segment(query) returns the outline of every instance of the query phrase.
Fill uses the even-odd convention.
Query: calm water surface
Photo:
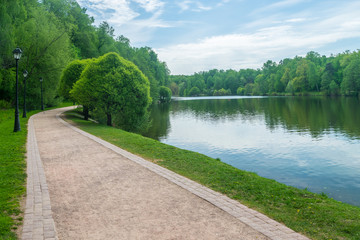
[[[179,98],[168,105],[158,105],[153,107],[152,114],[153,125],[145,135],[174,146],[202,153],[221,160],[237,168],[254,172],[264,177],[274,179],[280,182],[319,193],[323,192],[337,200],[360,206],[360,104],[357,98],[266,97],[262,98],[249,97],[241,98],[218,98],[208,97],[206,98]]]

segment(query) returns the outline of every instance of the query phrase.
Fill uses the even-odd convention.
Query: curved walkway
[[[60,119],[59,115],[70,107],[43,112],[30,117],[28,131],[28,175],[27,198],[22,239],[180,239],[308,239],[275,221],[241,204],[188,179],[119,148],[72,126]]]

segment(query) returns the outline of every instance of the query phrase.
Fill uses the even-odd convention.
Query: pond
[[[360,101],[356,98],[289,97],[205,97],[201,98],[175,98],[169,105],[154,105],[151,114],[153,124],[149,131],[144,135],[177,147],[202,153],[215,158],[219,158],[224,162],[240,169],[254,172],[263,177],[274,179],[282,183],[318,193],[324,193],[337,200],[355,205],[360,207]]]

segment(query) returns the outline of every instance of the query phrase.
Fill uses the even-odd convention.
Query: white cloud
[[[115,25],[120,26],[140,15],[134,11],[130,7],[128,0],[78,0],[78,3],[82,6],[87,6],[87,11],[89,15],[95,16],[97,23],[104,21],[108,21],[110,23],[117,24]]]
[[[189,44],[180,44],[162,48],[156,49],[160,59],[166,62],[173,74],[192,74],[192,73],[215,68],[222,69],[256,68],[261,67],[264,62],[270,59],[276,61],[297,55],[304,55],[309,51],[318,49],[327,45],[341,40],[360,37],[360,16],[357,9],[360,9],[360,3],[354,3],[342,8],[337,7],[331,10],[326,10],[326,18],[319,13],[319,17],[310,19],[298,17],[294,18],[282,16],[278,17],[281,20],[269,25],[267,21],[262,24],[268,27],[259,28],[249,33],[237,33],[218,36],[208,37]],[[298,2],[297,1],[286,1],[288,4]]]
[[[157,0],[135,0],[133,1],[139,3],[142,8],[143,8],[148,12],[153,12],[160,9],[164,6],[164,2]]]
[[[223,6],[231,1],[232,0],[222,0],[218,3],[217,3],[216,7],[219,7]],[[238,0],[241,1],[243,0]]]
[[[190,4],[193,2],[189,1],[181,1],[183,2],[179,2],[176,4],[180,7],[181,11],[185,11],[189,9],[190,8]]]
[[[210,6],[206,6],[199,1],[196,1],[187,0],[179,2],[176,4],[180,7],[180,11],[182,12],[190,10],[191,11],[197,12],[208,11],[213,9],[214,8]]]
[[[196,11],[208,11],[212,9],[212,7],[203,5],[202,3],[198,2],[196,4],[198,8],[198,9],[193,10]]]
[[[290,19],[284,21],[286,22],[291,23],[297,23],[306,21],[306,19],[304,18],[294,18]]]
[[[281,8],[289,7],[303,2],[307,2],[310,0],[284,0],[282,1],[276,2],[265,7],[260,9],[257,9],[256,12],[262,12],[272,10],[277,10]]]
[[[143,43],[151,39],[154,30],[158,28],[164,28],[171,27],[171,24],[161,19],[161,17],[165,3],[161,0],[78,0],[79,4],[87,7],[89,16],[95,16],[96,21],[95,25],[103,21],[107,21],[115,30],[115,35],[124,35],[130,39],[133,44],[140,42]],[[131,3],[137,4],[147,12],[151,14],[150,17],[144,18],[138,18],[142,15],[131,8]]]

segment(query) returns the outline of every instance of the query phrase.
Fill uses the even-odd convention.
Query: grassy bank
[[[70,112],[66,114],[67,118],[82,129],[131,152],[200,183],[214,190],[222,193],[248,206],[261,212],[278,221],[283,223],[292,229],[314,239],[360,239],[360,208],[356,207],[333,200],[324,195],[315,194],[308,191],[290,187],[272,180],[260,177],[253,173],[239,170],[220,161],[195,152],[179,149],[142,136],[80,119],[78,115]]]
[[[20,121],[21,131],[14,133],[14,109],[4,110],[0,110],[0,239],[17,239],[15,232],[14,232],[22,222],[23,219],[21,214],[20,203],[26,192],[26,188],[25,184],[26,180],[26,162],[25,158],[27,133],[27,122],[30,116],[41,111],[32,111],[27,113],[27,118],[22,118],[22,111],[20,111]],[[70,103],[65,103],[57,107],[69,106],[72,104]]]
[[[26,182],[26,164],[25,157],[26,149],[27,121],[30,116],[38,112],[39,111],[35,111],[27,113],[28,118],[21,118],[22,112],[20,114],[20,123],[21,131],[14,133],[14,109],[9,110],[0,110],[0,239],[17,239],[14,231],[22,222],[20,203],[26,191],[25,180]]]
[[[26,126],[28,118],[22,118],[20,114],[20,118],[21,131],[13,133],[14,125],[14,109],[9,110],[0,110],[0,239],[16,239],[15,233],[13,232],[22,221],[20,206],[20,201],[26,190],[25,186],[26,176],[26,164],[25,160],[27,128]]]

